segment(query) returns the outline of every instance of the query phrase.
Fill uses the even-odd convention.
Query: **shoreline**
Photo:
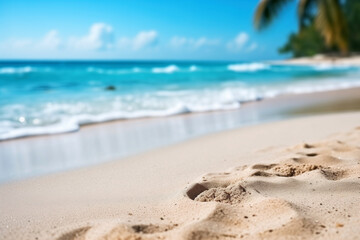
[[[232,104],[228,105],[210,106],[206,109],[194,109],[190,107],[184,102],[179,105],[175,105],[165,111],[155,111],[146,113],[146,111],[134,112],[129,111],[119,112],[119,110],[103,112],[100,114],[83,114],[78,113],[73,115],[66,115],[65,120],[58,120],[54,124],[41,126],[23,125],[27,127],[11,128],[0,134],[0,142],[31,137],[42,136],[47,136],[71,133],[81,131],[84,127],[111,122],[124,121],[144,120],[156,118],[170,117],[179,115],[205,113],[221,111],[236,110],[249,103],[267,100],[284,96],[333,91],[360,87],[360,83],[352,76],[349,82],[332,82],[321,85],[288,86],[288,88],[270,89],[266,91],[261,91],[254,93],[257,96],[252,96],[244,97],[245,101],[241,101],[241,97],[232,100]],[[356,55],[346,58],[323,56],[325,55],[318,55],[313,57],[299,58],[276,61],[268,61],[249,63],[238,63],[241,65],[248,65],[249,70],[243,72],[252,72],[251,66],[256,70],[266,70],[269,67],[260,67],[260,69],[256,69],[256,64],[265,65],[273,64],[284,65],[310,65],[317,67],[315,71],[325,71],[330,70],[334,67],[349,66],[360,67],[360,56]]]
[[[93,122],[81,124],[77,130],[70,131],[66,132],[53,133],[47,134],[48,133],[41,134],[29,135],[17,137],[6,139],[0,139],[0,144],[3,142],[14,141],[24,139],[28,139],[46,137],[56,136],[76,133],[84,129],[89,127],[93,127],[98,125],[111,124],[118,124],[126,122],[143,121],[172,118],[177,117],[184,117],[193,115],[197,115],[227,112],[238,111],[242,108],[248,105],[259,104],[263,102],[278,102],[283,99],[302,98],[309,96],[311,97],[320,94],[330,94],[345,91],[360,91],[360,86],[354,86],[350,87],[346,87],[337,89],[323,90],[309,92],[285,94],[280,94],[273,97],[265,98],[239,102],[241,105],[239,108],[229,109],[213,110],[197,112],[190,112],[174,114],[166,116],[152,117],[143,117],[127,119],[115,119],[107,120],[99,122]],[[359,59],[359,67],[360,65],[360,57]]]
[[[119,159],[175,144],[202,136],[236,128],[284,119],[289,119],[300,116],[306,116],[314,113],[309,106],[317,106],[315,113],[328,113],[360,110],[360,88],[298,95],[288,95],[262,101],[244,104],[241,108],[234,110],[179,115],[163,118],[139,119],[128,121],[116,121],[90,125],[86,126],[80,131],[73,133],[15,139],[6,141],[0,142],[0,158],[4,167],[1,172],[0,183],[64,171],[94,165]],[[336,110],[331,106],[337,105]]]
[[[346,57],[336,56],[327,55],[321,54],[317,54],[317,55],[310,57],[303,57],[287,59],[279,61],[270,61],[268,62],[284,65],[325,65],[340,66],[338,67],[345,66],[350,66],[359,67],[360,65],[360,55],[358,54],[354,54]]]
[[[331,114],[285,120],[216,133],[125,159],[56,174],[0,185],[0,204],[2,213],[0,219],[1,239],[75,239],[80,236],[84,239],[97,239],[104,235],[111,239],[127,236],[143,238],[162,236],[166,239],[180,239],[191,234],[205,238],[214,238],[224,233],[240,237],[240,233],[246,236],[256,238],[263,236],[278,238],[288,236],[295,230],[301,236],[315,236],[315,232],[319,232],[319,239],[356,236],[357,232],[354,228],[359,218],[357,208],[351,202],[359,197],[357,192],[352,190],[359,180],[351,176],[351,171],[338,181],[324,179],[318,170],[311,171],[292,178],[278,178],[262,176],[251,177],[247,180],[248,184],[241,183],[248,191],[252,192],[250,183],[258,181],[268,184],[264,189],[258,186],[260,192],[269,189],[268,194],[273,195],[278,199],[285,199],[295,206],[301,203],[311,207],[311,201],[325,205],[320,212],[301,208],[289,208],[288,203],[263,197],[254,192],[253,198],[245,195],[239,199],[243,206],[230,203],[193,201],[191,191],[199,183],[209,186],[230,186],[229,183],[237,184],[239,177],[267,164],[277,163],[281,167],[281,162],[301,152],[303,146],[316,146],[305,151],[313,156],[312,150],[320,153],[319,157],[308,157],[302,161],[318,160],[317,164],[326,164],[346,170],[347,168],[326,155],[336,156],[349,164],[359,151],[350,147],[358,133],[354,129],[359,126],[360,112],[352,113]],[[332,139],[350,143],[349,147],[341,151]],[[279,184],[294,196],[282,195],[273,184]],[[134,230],[135,226],[154,226],[148,233]],[[332,206],[339,210],[339,214],[333,210],[329,217],[321,213]],[[273,214],[281,216],[280,220],[265,221]],[[312,224],[302,225],[304,213]],[[249,213],[250,205],[262,210]],[[339,192],[344,197],[338,198],[337,192],[342,186],[346,190]],[[243,214],[247,216],[257,215],[253,220],[244,219]],[[238,219],[241,223],[239,229],[232,219]],[[218,217],[222,210],[229,218]],[[308,195],[306,202],[300,198],[303,194]],[[328,187],[336,197],[329,197]],[[211,225],[211,218],[218,225]],[[199,212],[194,219],[193,211]],[[238,167],[246,164],[250,168]],[[293,185],[294,181],[302,185]],[[327,231],[321,228],[322,223]],[[309,188],[309,183],[315,184]]]

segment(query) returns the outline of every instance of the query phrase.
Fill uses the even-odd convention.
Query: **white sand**
[[[282,64],[301,65],[306,65],[310,64],[321,65],[325,65],[346,66],[360,66],[360,55],[354,55],[345,57],[335,56],[329,56],[320,54],[312,57],[306,57],[294,58],[283,61],[277,62]]]
[[[288,238],[353,239],[359,236],[360,210],[360,128],[360,113],[345,113],[303,118],[266,124],[215,134],[122,160],[83,169],[0,185],[0,239],[217,239],[257,239],[261,238],[274,239]]]

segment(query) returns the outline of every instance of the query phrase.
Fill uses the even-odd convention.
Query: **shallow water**
[[[245,104],[241,108],[234,110],[187,114],[169,117],[140,119],[129,121],[116,121],[108,123],[96,124],[84,127],[80,131],[73,133],[34,137],[9,140],[0,142],[0,183],[14,180],[82,167],[103,163],[108,161],[117,160],[157,148],[166,146],[197,137],[213,133],[260,123],[320,113],[336,112],[350,111],[359,109],[359,87],[347,90],[327,92],[314,94],[296,95],[290,95],[269,100]],[[329,109],[329,105],[338,107]]]
[[[54,62],[0,62],[0,140],[36,135],[62,133],[66,132],[77,131],[81,125],[118,119],[130,119],[148,117],[160,117],[184,113],[232,109],[240,108],[243,102],[251,101],[286,94],[294,94],[348,88],[360,85],[360,69],[348,66],[337,67],[329,65],[305,66],[284,66],[258,62],[253,63],[235,62],[65,62],[52,61]]]

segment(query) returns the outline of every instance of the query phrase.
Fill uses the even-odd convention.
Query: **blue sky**
[[[289,5],[271,27],[261,32],[254,31],[252,23],[254,11],[258,0],[123,0],[82,1],[78,0],[47,1],[43,0],[0,0],[0,59],[138,59],[215,60],[254,60],[274,59],[284,57],[278,54],[277,49],[286,42],[288,35],[297,30],[295,2]]]

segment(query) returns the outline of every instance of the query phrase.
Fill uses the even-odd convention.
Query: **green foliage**
[[[345,3],[344,8],[345,14],[348,22],[349,30],[349,35],[350,50],[355,52],[359,52],[360,50],[360,1],[358,0],[347,0]]]
[[[324,53],[335,52],[339,51],[338,47],[334,46],[332,47],[328,47],[324,38],[322,34],[318,30],[318,28],[316,28],[314,19],[311,19],[308,25],[304,26],[298,33],[294,33],[290,35],[288,40],[286,44],[278,50],[280,51],[278,52],[286,54],[291,53],[293,57],[312,56],[319,53]],[[348,36],[349,46],[349,50],[352,52],[356,51],[360,51],[360,0],[346,0],[342,6],[349,34]]]
[[[311,56],[321,52],[326,52],[327,50],[324,39],[315,27],[314,24],[310,25],[310,26],[303,28],[300,32],[295,34],[291,34],[287,43],[282,47],[279,50],[280,53],[291,53],[295,57],[307,56]]]
[[[260,30],[267,27],[272,21],[276,18],[280,11],[285,5],[294,0],[261,0],[258,6],[257,7],[254,17],[254,24],[256,29]]]

